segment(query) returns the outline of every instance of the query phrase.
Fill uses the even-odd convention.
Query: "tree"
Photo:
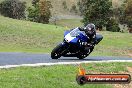
[[[118,7],[113,7],[109,13],[109,17],[110,17],[107,22],[106,27],[106,29],[107,31],[118,32],[120,31],[119,23],[120,23],[119,19],[121,18],[123,14],[123,10],[122,9],[124,8],[120,7],[116,6]]]
[[[111,18],[107,23],[106,25],[106,29],[107,31],[118,32],[120,31],[120,28],[119,28],[117,20],[115,18]]]
[[[125,12],[124,14],[124,19],[125,17],[124,23],[126,23],[130,29],[131,27],[132,29],[132,0],[127,0],[126,2],[125,9],[124,13]]]
[[[80,9],[84,10],[82,11],[83,19],[83,23],[85,24],[91,22],[89,23],[93,23],[97,25],[97,27],[101,29],[104,25],[105,26],[110,17],[109,15],[110,9],[112,5],[112,1],[111,3],[110,0],[95,0],[97,1],[93,0],[80,0],[80,1],[79,5],[80,3]],[[82,7],[83,5],[83,9]]]
[[[39,21],[42,23],[49,23],[49,18],[50,20],[51,14],[50,9],[52,6],[50,1],[40,0],[39,4],[40,12],[40,17]]]
[[[27,3],[23,2],[22,2],[18,0],[5,0],[1,2],[0,5],[0,11],[1,15],[12,18],[17,19],[21,19],[25,18],[25,11],[26,5],[25,4]]]
[[[131,34],[132,32],[132,0],[128,0],[126,1],[125,12],[125,17],[124,15],[125,19],[125,23],[128,25],[129,29],[128,29]]]
[[[31,22],[32,21],[40,23],[49,23],[49,20],[51,16],[50,8],[52,8],[51,2],[50,1],[42,0],[33,0],[32,2],[32,6],[34,7],[29,7],[28,10],[29,15],[28,13],[28,18]]]
[[[39,10],[38,6],[36,7],[29,7],[28,10],[28,19],[31,21],[35,22],[39,22]]]
[[[37,5],[39,1],[40,0],[32,0],[32,6],[35,6],[33,7],[37,6]]]
[[[122,15],[120,16],[120,20],[119,18],[121,24],[127,24],[129,32],[132,32],[132,0],[125,0],[124,4],[122,6]]]

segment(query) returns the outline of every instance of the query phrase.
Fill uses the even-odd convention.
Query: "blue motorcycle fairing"
[[[67,43],[63,42],[59,43],[64,46],[66,48],[70,47],[69,46]]]
[[[78,36],[82,43],[83,42],[87,42],[88,41],[88,37],[85,35],[81,33],[80,32],[79,36]]]
[[[77,28],[76,28],[71,31],[67,30],[69,31],[65,31],[64,36],[66,41],[70,43],[74,43],[75,45],[75,42],[78,46],[78,40],[80,40],[82,42],[87,42],[88,40],[88,38],[84,31],[81,31]]]

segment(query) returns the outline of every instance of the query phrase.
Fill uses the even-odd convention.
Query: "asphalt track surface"
[[[86,61],[89,62],[94,61],[92,62],[97,61],[104,61],[108,62],[106,61],[112,61],[110,60],[115,61],[119,61],[117,60],[121,61],[125,60],[126,61],[131,61],[132,63],[132,58],[126,57],[120,57],[104,56],[89,56],[86,58],[82,60],[77,59],[79,58],[71,57],[62,57],[56,60],[51,59],[50,54],[37,54],[21,53],[0,53],[0,66],[13,65],[29,64],[44,63],[56,63],[63,62],[61,63],[66,62],[68,63],[73,62],[71,63],[76,62]]]

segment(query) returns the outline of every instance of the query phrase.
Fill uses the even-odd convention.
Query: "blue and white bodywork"
[[[80,31],[79,28],[76,28],[71,31],[65,31],[64,36],[65,41],[67,41],[69,43],[75,43],[73,44],[78,43],[78,41],[85,42],[87,42],[88,38],[84,31]]]

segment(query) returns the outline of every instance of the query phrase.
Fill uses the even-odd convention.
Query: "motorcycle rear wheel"
[[[88,52],[86,53],[88,54],[81,54],[76,58],[82,59],[87,58],[85,57],[89,56],[89,54],[93,51],[94,47],[92,48],[90,48]]]

